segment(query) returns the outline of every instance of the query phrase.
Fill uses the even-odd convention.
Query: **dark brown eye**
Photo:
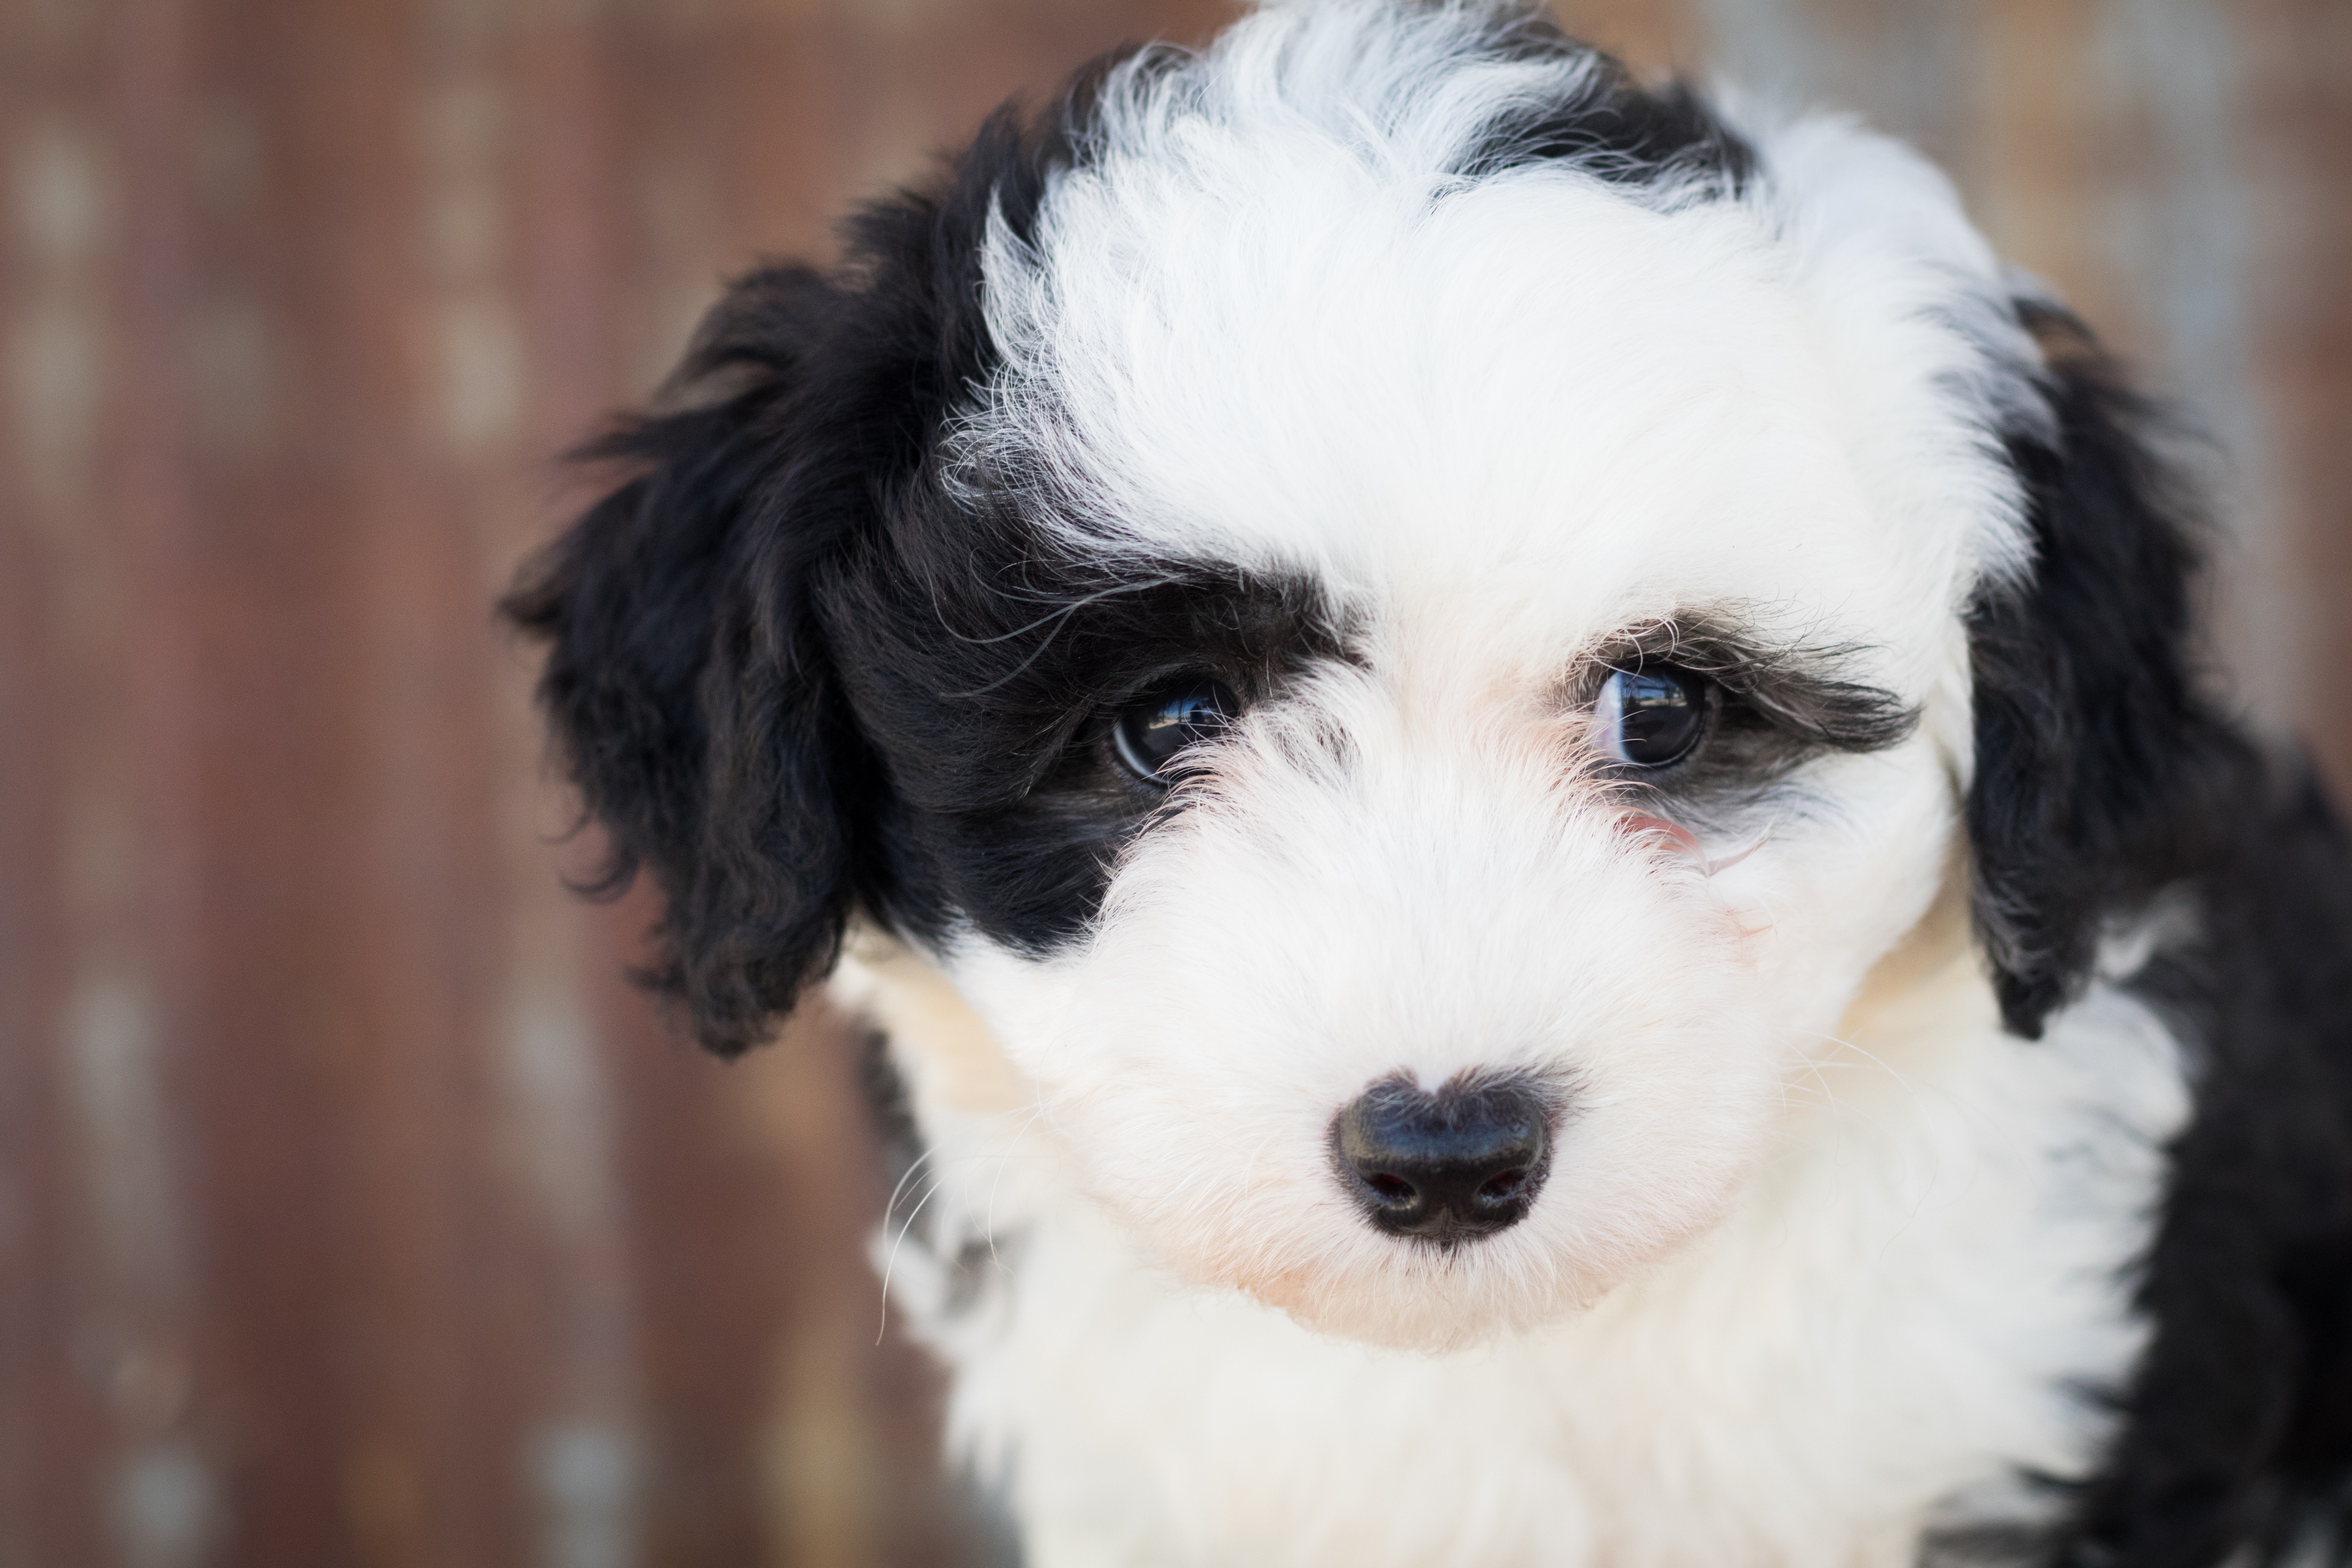
[[[1164,787],[1173,781],[1175,761],[1184,750],[1220,732],[1240,710],[1240,700],[1229,688],[1213,679],[1194,678],[1153,690],[1120,711],[1114,727],[1114,746],[1120,763],[1142,781]]]
[[[1603,752],[1616,761],[1644,768],[1663,767],[1682,760],[1696,748],[1705,729],[1706,684],[1702,679],[1670,666],[1655,666],[1633,671],[1612,670],[1595,704],[1595,737]]]

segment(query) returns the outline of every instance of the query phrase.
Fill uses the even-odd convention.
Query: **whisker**
[[[894,1186],[886,1202],[883,1219],[886,1225],[894,1214],[897,1204],[908,1184],[925,1165],[936,1158],[938,1151],[935,1145],[926,1142],[920,1152]]]
[[[875,1344],[879,1347],[887,1333],[889,1287],[898,1249],[904,1244],[922,1209],[944,1186],[944,1180],[935,1180],[910,1213],[886,1257],[881,1285],[881,1309]]]
[[[988,1240],[992,1263],[1001,1268],[1004,1268],[998,1251],[993,1222],[994,1208],[1004,1172],[1022,1142],[1045,1113],[1045,1102],[1041,1099],[1033,1105],[1030,1114],[1014,1134],[1011,1142],[996,1155],[997,1170],[983,1213],[983,1234]]]

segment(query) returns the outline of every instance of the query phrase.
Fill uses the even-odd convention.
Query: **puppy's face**
[[[663,979],[721,1049],[760,1039],[861,914],[931,952],[1030,1082],[1087,1186],[1150,1252],[1201,1282],[1242,1288],[1325,1331],[1435,1346],[1559,1317],[1708,1227],[1738,1194],[1810,1055],[1825,1049],[1864,977],[1937,895],[1967,805],[1982,931],[2007,1021],[2029,1033],[2080,972],[2098,911],[2128,889],[2129,847],[2186,788],[2195,721],[2177,665],[2182,555],[2101,384],[2045,376],[1994,265],[1939,178],[1903,151],[1832,121],[1741,142],[1686,99],[1645,95],[1591,54],[1466,7],[1300,6],[1260,14],[1202,58],[1143,55],[1095,81],[1043,143],[997,121],[941,194],[869,211],[845,281],[781,268],[741,284],[688,365],[702,398],[617,438],[646,472],[583,520],[511,608],[554,645],[543,691],[592,808],[669,893]]]
[[[915,650],[895,645],[849,677],[870,715],[936,703],[911,745],[875,724],[892,773],[944,804],[971,798],[976,772],[1002,812],[942,817],[962,879],[942,954],[1103,1197],[1153,1250],[1197,1279],[1242,1287],[1323,1330],[1406,1343],[1440,1342],[1560,1314],[1710,1225],[1730,1202],[1780,1113],[1784,1086],[1831,1037],[1863,974],[1935,894],[1951,846],[1966,715],[1960,538],[1874,490],[1868,446],[1906,411],[1871,406],[1804,289],[1776,276],[1754,212],[1715,205],[1664,214],[1575,175],[1480,188],[1413,222],[1366,223],[1363,201],[1270,192],[1311,261],[1259,277],[1259,258],[1184,242],[1181,218],[1126,249],[1156,261],[1094,269],[1056,245],[1117,226],[1115,174],[1061,191],[1036,255],[992,254],[996,331],[1021,349],[1001,396],[948,449],[949,483],[971,505],[996,510],[1015,552],[975,563],[1006,605],[958,604],[923,691],[908,689]],[[1085,887],[1099,902],[1066,926],[1025,905],[1040,885]],[[1965,432],[1916,457],[1971,482]],[[945,768],[930,738],[952,712],[978,731]]]

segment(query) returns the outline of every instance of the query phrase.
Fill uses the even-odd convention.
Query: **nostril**
[[[1499,1173],[1483,1184],[1478,1190],[1479,1197],[1488,1201],[1504,1200],[1515,1196],[1526,1183],[1528,1173],[1525,1169],[1515,1168]]]
[[[1507,1227],[1526,1215],[1544,1182],[1557,1107],[1539,1079],[1465,1074],[1432,1093],[1401,1076],[1378,1082],[1334,1119],[1332,1147],[1341,1182],[1377,1228],[1450,1245]]]

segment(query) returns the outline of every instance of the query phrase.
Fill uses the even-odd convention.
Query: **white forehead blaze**
[[[1321,4],[1258,14],[1177,71],[1113,76],[1096,145],[1052,184],[1031,245],[997,225],[984,260],[987,316],[1005,366],[956,447],[964,464],[1044,482],[1085,547],[1309,574],[1380,621],[1479,616],[1493,646],[1557,652],[1630,622],[1688,608],[1737,604],[1807,636],[1884,649],[1879,679],[1916,695],[1948,668],[1956,612],[1982,572],[2012,570],[2024,557],[2017,489],[1987,430],[2002,386],[2031,353],[2000,310],[1996,268],[1938,174],[1903,150],[1838,122],[1809,121],[1759,140],[1763,174],[1744,195],[1613,184],[1555,163],[1466,179],[1447,170],[1499,113],[1577,89],[1588,64],[1576,57],[1511,64],[1475,57],[1475,14]]]

